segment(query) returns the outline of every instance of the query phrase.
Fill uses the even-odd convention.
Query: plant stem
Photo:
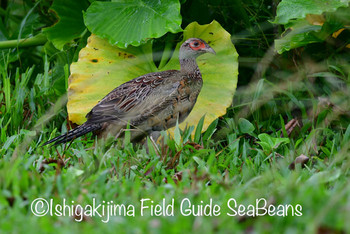
[[[16,48],[16,47],[20,48],[21,47],[28,47],[42,45],[46,43],[47,39],[45,35],[41,33],[33,37],[24,39],[16,40],[0,41],[0,49]]]

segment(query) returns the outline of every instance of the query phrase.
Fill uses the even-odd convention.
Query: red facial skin
[[[203,49],[205,48],[205,44],[203,42],[199,41],[194,41],[190,43],[190,45],[191,49],[196,50]],[[196,45],[197,44],[199,45]]]

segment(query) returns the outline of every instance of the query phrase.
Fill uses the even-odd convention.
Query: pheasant
[[[65,143],[90,132],[101,131],[117,135],[121,133],[128,123],[136,130],[133,134],[133,139],[149,134],[152,137],[158,138],[159,132],[175,126],[177,121],[180,123],[189,115],[195,104],[203,83],[202,77],[196,61],[197,56],[208,53],[216,54],[214,50],[203,40],[198,38],[190,38],[181,45],[179,53],[180,70],[170,70],[146,74],[129,81],[117,87],[108,94],[86,115],[87,121],[76,128],[71,130],[67,133],[47,141],[43,145],[54,143],[54,145]]]

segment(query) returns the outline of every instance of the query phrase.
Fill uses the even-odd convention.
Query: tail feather
[[[86,134],[90,132],[95,131],[101,129],[101,124],[95,124],[85,123],[76,128],[71,130],[65,134],[61,135],[50,140],[44,143],[42,146],[49,144],[54,142],[54,145],[58,145],[59,144],[68,142],[73,140],[76,138]]]

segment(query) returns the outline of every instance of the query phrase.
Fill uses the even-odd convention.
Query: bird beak
[[[209,46],[206,51],[215,55],[216,55],[216,52]]]

